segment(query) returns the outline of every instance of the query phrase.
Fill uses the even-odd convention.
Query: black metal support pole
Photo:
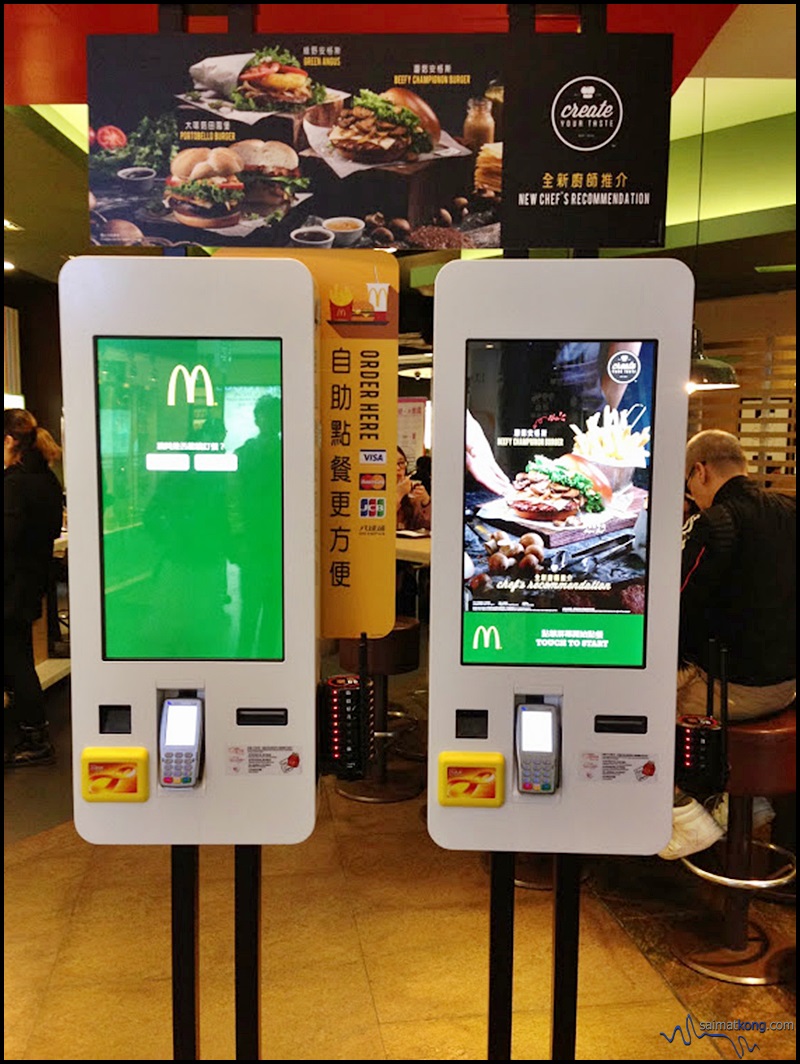
[[[236,1060],[260,1060],[260,1044],[261,876],[261,846],[238,844],[235,848],[235,1001],[236,1023]]]
[[[199,848],[193,845],[176,845],[171,848],[171,881],[173,1060],[197,1060],[198,1001],[197,992],[197,937]]]
[[[177,33],[185,31],[184,6],[179,4],[158,4],[158,18],[159,32],[164,33]]]
[[[536,5],[509,4],[507,8],[509,23],[509,32],[512,34],[520,33],[532,35],[535,31],[535,25]]]
[[[578,6],[580,10],[581,29],[583,33],[605,33],[607,28],[607,4],[582,4]]]
[[[228,32],[245,35],[254,33],[256,29],[256,17],[258,5],[229,4],[206,5],[207,10],[202,14],[211,15],[225,15],[228,20]],[[159,32],[184,32],[187,27],[187,19],[191,5],[171,4],[159,4]]]
[[[490,891],[489,991],[487,1060],[510,1060],[512,1027],[515,892],[514,885],[515,853],[496,852],[491,854]]]
[[[556,854],[554,858],[554,918],[553,951],[554,955],[552,1007],[551,1060],[575,1060],[580,898],[580,856],[574,855]]]
[[[258,5],[231,4],[222,6],[226,9],[228,20],[228,32],[245,35],[254,33],[256,29],[256,15]]]

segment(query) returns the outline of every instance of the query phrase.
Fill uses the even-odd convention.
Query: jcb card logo
[[[472,647],[473,650],[478,649],[481,641],[484,650],[488,649],[493,641],[493,649],[497,651],[502,650],[502,645],[497,627],[494,625],[486,626],[481,624],[476,629],[473,636]]]
[[[623,113],[622,101],[617,91],[609,82],[595,76],[581,76],[566,83],[555,96],[551,109],[551,123],[557,137],[568,147],[574,150],[586,152],[600,149],[610,143],[618,133],[622,123]]]
[[[205,395],[206,405],[210,407],[215,405],[213,387],[208,370],[202,364],[195,365],[191,372],[182,364],[178,364],[173,368],[169,380],[167,394],[167,406],[176,406],[177,379],[182,376],[184,383],[186,402],[192,405],[195,401],[195,395],[198,378],[202,376]]]

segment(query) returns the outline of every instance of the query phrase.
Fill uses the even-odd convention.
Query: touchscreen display
[[[466,375],[462,664],[644,667],[647,600],[647,554],[657,342],[650,340],[498,340],[467,341]]]
[[[103,655],[106,660],[163,659],[282,660],[284,655],[284,547],[281,340],[260,338],[95,337],[102,553]]]

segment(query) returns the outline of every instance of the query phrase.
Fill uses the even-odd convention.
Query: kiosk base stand
[[[197,972],[198,968],[198,886],[199,848],[195,845],[174,845],[171,850],[171,899],[173,1060],[197,1060],[198,1006]]]
[[[551,859],[554,890],[554,948],[551,1039],[551,1060],[575,1060],[581,865],[581,857],[574,855],[556,855]],[[516,855],[512,853],[491,852],[488,1041],[487,1060],[511,1060],[511,1051],[513,984],[515,877]]]
[[[234,850],[235,858],[235,996],[236,1060],[260,1060],[260,1043],[261,899],[261,847],[254,845],[237,845]]]

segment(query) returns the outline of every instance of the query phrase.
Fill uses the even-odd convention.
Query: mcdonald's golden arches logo
[[[176,399],[177,383],[179,376],[183,377],[187,403],[194,404],[198,378],[202,376],[205,391],[206,403],[207,407],[216,406],[211,378],[207,368],[200,364],[195,365],[191,372],[182,364],[178,364],[173,368],[169,380],[167,394],[167,406],[176,406]]]

